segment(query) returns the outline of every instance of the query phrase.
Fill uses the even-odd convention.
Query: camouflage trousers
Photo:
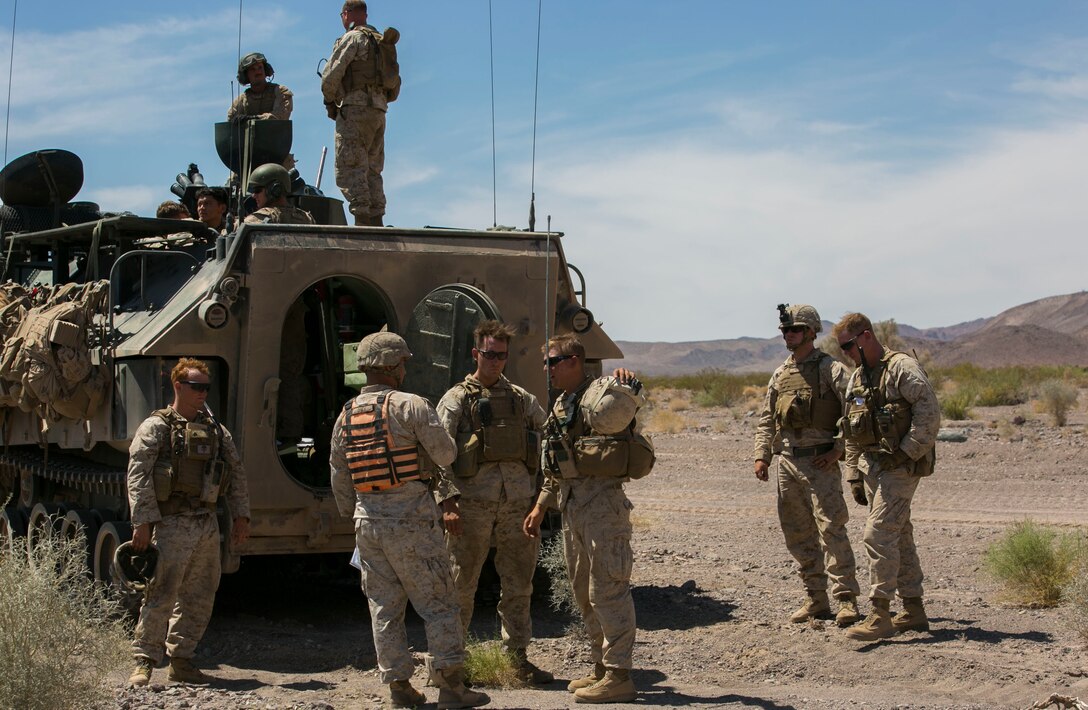
[[[830,580],[832,595],[837,598],[858,596],[860,591],[856,576],[855,558],[846,529],[849,515],[843,494],[841,473],[837,463],[832,470],[821,471],[812,464],[812,458],[780,455],[777,478],[777,503],[778,515],[787,548],[798,564],[800,576],[807,591],[826,591]]]
[[[446,535],[446,541],[451,560],[453,578],[459,597],[462,624],[467,633],[473,615],[474,599],[481,570],[489,552],[493,532],[496,550],[494,562],[501,584],[501,595],[497,608],[504,645],[509,649],[525,649],[532,638],[530,603],[533,589],[532,582],[539,550],[539,538],[530,538],[522,532],[522,523],[533,503],[533,497],[505,500],[505,493],[501,502],[460,498],[460,511],[464,532],[459,536]]]
[[[912,469],[904,467],[883,471],[874,458],[867,455],[862,460],[868,459],[870,464],[867,470],[862,466],[866,491],[870,504],[863,540],[870,563],[870,598],[892,599],[897,589],[901,597],[921,597],[923,593],[923,575],[913,536],[913,526],[910,519],[912,499],[920,479],[912,473]]]
[[[576,603],[581,611],[591,643],[592,660],[617,669],[631,669],[636,630],[635,610],[630,585],[633,562],[630,514],[633,506],[620,487],[601,491],[588,502],[575,504],[574,500],[563,510],[563,530],[567,567]]]
[[[375,108],[356,105],[343,105],[336,120],[335,139],[335,171],[336,183],[348,201],[350,212],[356,216],[365,217],[380,216],[385,214],[386,203],[382,175],[385,157],[384,151],[386,112]]]
[[[172,658],[191,658],[209,623],[221,574],[219,529],[216,516],[210,513],[171,515],[154,524],[152,540],[160,552],[154,576],[146,591],[132,645],[134,656],[148,658],[156,665],[163,660],[164,650]]]
[[[464,649],[463,633],[447,553],[437,519],[367,519],[356,520],[356,540],[362,567],[362,589],[368,600],[374,642],[381,681],[386,684],[411,678],[414,668],[404,621],[408,600],[424,622],[429,652],[433,660],[433,667],[438,670],[462,666]]]

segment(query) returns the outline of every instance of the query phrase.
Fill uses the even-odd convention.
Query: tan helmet
[[[780,322],[779,329],[795,325],[802,325],[811,329],[814,333],[818,333],[822,331],[822,325],[820,317],[815,308],[806,304],[798,304],[794,305],[779,306],[780,314],[779,318]]]
[[[121,584],[130,591],[143,592],[154,577],[160,552],[155,545],[150,544],[141,552],[136,552],[130,541],[122,544],[116,548],[114,556],[114,568]]]
[[[383,331],[371,334],[363,338],[356,347],[358,369],[393,367],[399,365],[403,359],[413,357],[404,339],[397,334]]]
[[[637,394],[630,386],[622,384],[613,376],[605,376],[597,379],[588,386],[580,401],[580,407],[585,420],[593,430],[605,435],[618,434],[628,427],[634,419],[638,410],[646,402],[645,397],[641,390]]]

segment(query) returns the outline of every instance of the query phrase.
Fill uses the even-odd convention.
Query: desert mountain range
[[[1088,366],[1088,290],[1071,294],[1048,297],[1008,309],[995,316],[939,328],[920,329],[900,323],[898,332],[910,349],[929,352],[936,367],[970,363],[989,368],[1016,365],[1065,365]],[[682,374],[712,369],[735,372],[772,372],[783,360],[786,353],[779,336],[767,338],[746,337],[731,339],[674,343],[617,341],[625,355],[624,366],[645,374]],[[829,332],[833,323],[824,321],[824,332]],[[606,370],[621,361],[605,362]]]

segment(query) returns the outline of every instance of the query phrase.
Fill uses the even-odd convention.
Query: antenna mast
[[[5,125],[4,149],[3,164],[5,167],[8,162],[8,140],[10,124],[11,97],[12,87],[15,35],[18,0],[15,0],[13,10],[11,48],[9,62],[9,69],[7,93],[7,101]]]
[[[541,25],[542,9],[542,0],[538,0],[538,24],[534,86],[533,136],[532,140],[531,197],[529,216],[529,231],[535,231],[535,166],[538,105]],[[550,218],[548,229],[550,233]]]

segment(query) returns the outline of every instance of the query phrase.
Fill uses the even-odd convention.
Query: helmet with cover
[[[632,423],[638,410],[646,401],[641,389],[637,394],[631,386],[620,383],[615,377],[607,376],[596,379],[586,389],[580,401],[580,407],[587,423],[595,431],[605,435],[619,434]]]
[[[250,82],[247,75],[248,69],[255,64],[260,63],[264,63],[266,79],[274,77],[274,70],[262,53],[254,52],[246,55],[239,61],[237,78],[240,85],[248,85]]]
[[[372,368],[385,368],[398,366],[403,359],[412,357],[412,354],[403,338],[397,334],[383,331],[371,334],[363,338],[356,347],[357,365],[360,370]]]
[[[818,333],[822,331],[822,326],[820,316],[814,307],[806,304],[791,305],[793,306],[780,307],[780,330],[790,326],[801,325],[808,327],[814,333]]]
[[[156,546],[150,544],[142,552],[137,552],[130,541],[122,544],[115,550],[114,559],[114,567],[122,585],[132,591],[140,592],[144,591],[153,578],[156,570],[159,552]]]

